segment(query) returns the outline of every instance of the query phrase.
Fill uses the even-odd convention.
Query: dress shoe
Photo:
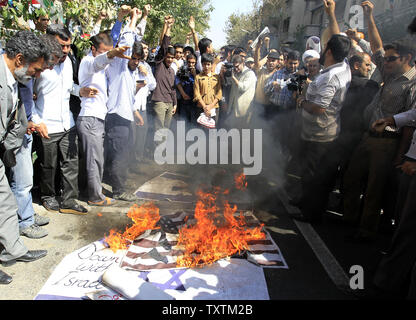
[[[48,217],[42,216],[39,215],[35,213],[34,216],[34,220],[36,225],[41,226],[43,226],[49,224],[50,220]]]
[[[64,202],[61,206],[59,210],[60,213],[71,214],[81,215],[85,215],[89,212],[88,211],[86,208],[79,204],[74,200],[69,202],[64,204]]]
[[[46,256],[47,254],[47,250],[29,250],[26,254],[20,257],[6,262],[2,262],[2,265],[6,267],[8,267],[15,264],[17,262],[30,262],[35,261]]]
[[[59,212],[59,204],[57,200],[53,197],[49,197],[42,200],[42,204],[46,210],[53,212]]]
[[[0,284],[6,285],[11,283],[12,281],[12,277],[10,276],[4,272],[0,270]]]

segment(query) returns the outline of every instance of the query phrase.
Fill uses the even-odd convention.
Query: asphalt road
[[[265,172],[258,176],[248,177],[248,189],[250,196],[242,201],[251,204],[256,216],[266,227],[280,248],[290,269],[264,269],[270,297],[273,300],[347,300],[356,298],[349,292],[344,290],[348,284],[350,267],[354,265],[362,265],[366,273],[365,281],[368,282],[380,256],[379,251],[389,242],[386,237],[375,244],[369,245],[349,244],[345,242],[344,237],[351,230],[334,222],[329,216],[321,226],[312,226],[308,224],[294,222],[290,217],[290,211],[295,209],[287,205],[287,199],[282,189],[281,177],[273,176]],[[124,229],[131,221],[125,215],[132,203],[122,202],[113,207],[105,208],[90,208],[88,215],[82,216],[59,214],[48,212],[40,206],[34,189],[35,201],[35,211],[50,218],[51,222],[45,227],[49,233],[47,237],[37,240],[22,238],[29,249],[48,249],[48,255],[43,259],[30,263],[18,263],[8,268],[0,267],[14,278],[10,285],[0,287],[0,300],[32,300],[47,280],[55,268],[67,254],[102,238],[112,229]],[[222,183],[227,184],[227,180],[231,175],[230,167],[184,166],[159,166],[153,163],[140,166],[138,173],[130,173],[128,182],[129,188],[133,191],[145,182],[165,171],[184,173],[193,176],[194,188],[201,183],[207,184]],[[161,201],[156,204],[161,208],[180,208],[183,204]]]

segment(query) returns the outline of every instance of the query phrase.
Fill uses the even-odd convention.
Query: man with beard
[[[384,204],[386,187],[389,187],[390,176],[395,167],[401,163],[411,141],[414,128],[406,127],[397,130],[385,131],[381,134],[374,132],[371,128],[372,123],[381,118],[391,117],[399,113],[415,108],[416,102],[416,70],[415,66],[416,48],[413,41],[405,39],[396,41],[391,44],[384,45],[376,26],[373,14],[374,5],[369,1],[364,1],[362,5],[368,22],[369,39],[373,54],[373,60],[382,73],[384,83],[364,112],[364,118],[366,129],[359,144],[352,155],[350,163],[344,176],[344,214],[343,218],[346,222],[360,225],[349,240],[355,242],[368,242],[373,240],[378,230],[381,216],[380,214]],[[364,182],[366,186],[363,200],[359,199],[363,190],[359,186]],[[362,213],[359,211],[362,205]]]
[[[95,97],[97,89],[81,88],[73,82],[73,67],[68,55],[71,49],[71,34],[68,29],[61,25],[54,24],[47,27],[47,34],[54,35],[62,48],[62,57],[52,70],[45,70],[42,74],[34,83],[34,92],[37,96],[32,113],[32,121],[39,126],[41,139],[40,144],[39,156],[41,168],[41,179],[40,183],[42,204],[48,211],[84,215],[89,211],[75,201],[79,197],[78,178],[78,141],[76,127],[72,112],[70,110],[70,96]],[[55,186],[55,172],[60,167],[63,190],[61,204],[56,200],[58,193]]]
[[[26,84],[34,77],[39,77],[44,68],[44,63],[50,59],[43,43],[30,31],[20,31],[7,42],[4,52],[0,60],[0,110],[1,114],[0,127],[0,230],[0,262],[7,267],[18,261],[31,262],[46,256],[47,250],[28,250],[23,243],[19,235],[18,213],[18,207],[5,174],[5,166],[12,167],[16,164],[15,151],[20,148],[27,128],[27,120],[23,104],[19,102],[18,83]],[[0,284],[8,284],[12,281],[11,277],[0,270]]]
[[[332,36],[326,45],[325,49],[321,56],[321,63],[324,67],[320,74],[313,82],[309,84],[305,98],[300,98],[299,105],[302,110],[303,125],[301,134],[304,154],[304,162],[302,176],[302,185],[301,214],[293,215],[295,219],[308,222],[320,222],[322,218],[322,210],[325,206],[324,201],[328,180],[331,176],[327,170],[327,159],[331,160],[334,154],[330,152],[337,142],[340,130],[340,114],[351,79],[351,73],[347,58],[351,45],[349,38],[339,34],[339,29],[335,14],[335,0],[324,0],[324,7],[330,22],[329,29]]]

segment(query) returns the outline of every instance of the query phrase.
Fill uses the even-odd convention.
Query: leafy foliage
[[[145,40],[152,45],[157,45],[161,31],[163,26],[164,16],[171,15],[175,17],[175,22],[172,32],[173,38],[173,42],[179,42],[184,43],[189,30],[188,23],[190,16],[194,16],[196,23],[196,30],[199,34],[203,34],[208,28],[210,14],[213,10],[210,0],[129,0],[125,1],[95,0],[77,0],[43,1],[48,4],[43,8],[37,8],[31,4],[31,1],[25,0],[14,0],[12,7],[8,4],[0,9],[0,40],[5,41],[14,33],[18,30],[29,29],[28,20],[34,20],[36,15],[48,15],[53,20],[57,19],[58,21],[66,24],[70,29],[73,35],[73,42],[82,54],[90,45],[88,34],[90,34],[102,10],[107,12],[108,18],[103,21],[101,27],[102,30],[111,28],[117,18],[118,9],[124,4],[143,9],[144,5],[149,4],[152,6],[148,19],[148,23],[145,35]]]

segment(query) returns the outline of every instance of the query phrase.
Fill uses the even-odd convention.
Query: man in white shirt
[[[244,59],[239,55],[233,55],[232,61],[234,68],[231,78],[232,82],[227,112],[227,126],[234,128],[243,128],[248,126],[250,117],[249,117],[251,105],[255,95],[255,93],[257,78],[254,72],[245,66]],[[225,65],[221,72],[221,76],[224,77]]]
[[[73,73],[72,64],[68,56],[71,43],[71,34],[68,29],[61,25],[54,24],[47,27],[47,34],[54,35],[62,47],[63,55],[58,64],[51,70],[45,70],[34,83],[34,92],[37,96],[32,112],[32,121],[39,126],[38,132],[41,134],[39,155],[41,168],[41,197],[43,206],[50,211],[85,215],[89,211],[75,201],[79,196],[78,183],[78,140],[75,124],[69,103],[71,94],[84,97],[93,97],[97,93],[97,89],[81,88],[73,82]],[[61,205],[56,199],[57,193],[55,189],[55,174],[59,164],[63,188]]]
[[[131,48],[124,53],[128,56],[131,56],[130,60],[116,58],[114,62],[110,65],[106,72],[108,79],[108,103],[107,101],[108,113],[106,119],[106,137],[105,145],[107,157],[110,182],[113,193],[113,198],[117,200],[130,201],[138,200],[134,194],[126,192],[125,187],[128,163],[129,158],[128,153],[132,145],[132,121],[141,126],[145,123],[139,112],[135,108],[135,96],[138,90],[147,84],[143,82],[137,82],[138,73],[137,69],[144,56],[143,47],[141,43],[135,40],[135,28],[139,15],[140,10],[134,8],[132,12],[130,24],[125,30],[120,39],[119,46],[127,46]]]
[[[123,47],[113,48],[113,41],[108,33],[102,32],[91,38],[92,42],[91,51],[81,62],[79,72],[79,79],[81,87],[91,87],[98,90],[97,95],[93,97],[87,97],[81,98],[81,110],[77,122],[77,129],[85,159],[87,172],[88,193],[89,205],[96,206],[106,206],[114,204],[115,200],[105,197],[102,192],[102,182],[104,167],[104,147],[105,125],[105,119],[107,112],[107,88],[106,70],[115,57],[130,59],[123,54],[129,47]]]

